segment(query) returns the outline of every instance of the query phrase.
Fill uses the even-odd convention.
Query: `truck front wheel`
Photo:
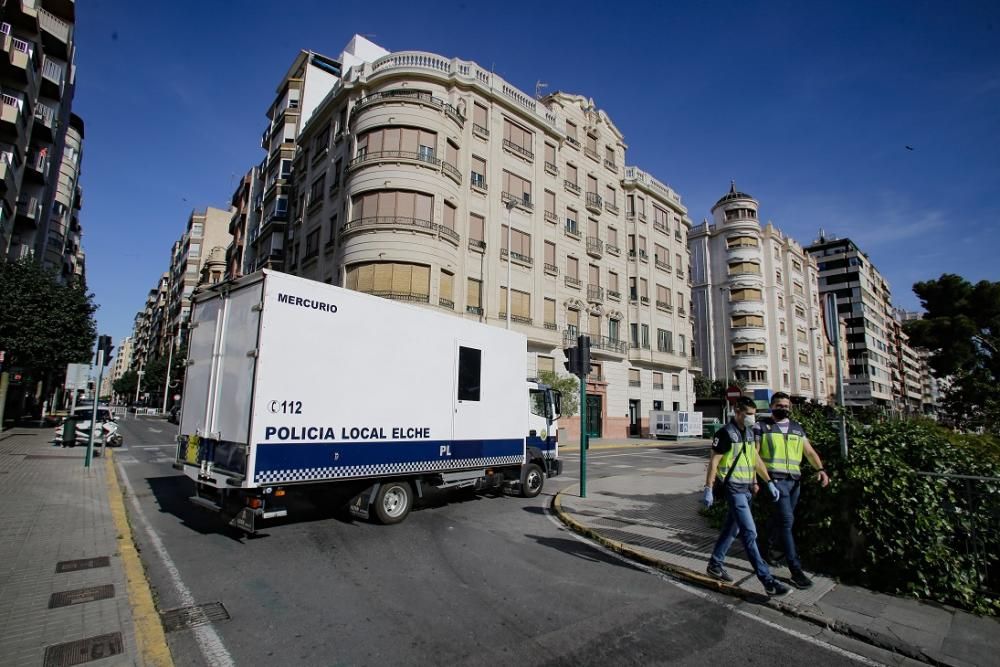
[[[520,492],[522,497],[527,498],[533,498],[539,495],[542,489],[544,482],[544,474],[540,466],[535,463],[530,463],[525,465],[522,471]]]
[[[385,525],[389,525],[399,523],[405,519],[411,509],[413,501],[413,494],[410,484],[405,481],[395,481],[382,484],[379,489],[374,500],[373,505],[378,522]]]

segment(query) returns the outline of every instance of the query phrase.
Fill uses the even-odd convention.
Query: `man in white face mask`
[[[766,481],[769,494],[776,502],[781,495],[771,480],[767,470],[757,455],[759,446],[754,429],[756,408],[753,401],[745,396],[737,400],[734,418],[715,434],[702,502],[708,507],[714,503],[714,493],[724,494],[728,505],[727,515],[707,568],[708,575],[723,581],[732,582],[734,578],[723,568],[724,559],[736,536],[740,536],[748,559],[769,596],[778,597],[788,594],[791,589],[774,578],[759,551],[756,541],[757,532],[750,506],[758,475]]]

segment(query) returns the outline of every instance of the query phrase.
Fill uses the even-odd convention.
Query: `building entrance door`
[[[629,399],[629,436],[635,436],[637,437],[641,435],[640,400],[638,399]]]
[[[587,404],[587,412],[586,429],[588,437],[602,437],[602,396],[587,394],[586,398]]]

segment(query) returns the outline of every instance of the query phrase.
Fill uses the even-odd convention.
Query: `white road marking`
[[[544,513],[554,525],[577,540],[601,551],[607,555],[631,566],[638,568],[706,601],[723,607],[730,611],[753,621],[761,623],[770,628],[790,635],[813,645],[821,647],[849,659],[874,667],[882,667],[883,663],[823,641],[800,632],[765,619],[738,608],[733,604],[717,598],[700,589],[677,580],[662,571],[629,559],[605,547],[599,543],[586,539],[565,526],[547,504]]]
[[[157,433],[162,433],[163,431],[162,429],[158,429],[150,427],[148,427],[148,429],[150,432]]]
[[[129,498],[153,548],[159,556],[168,573],[180,600],[181,606],[191,606],[196,604],[194,597],[182,580],[179,571],[157,533],[153,530],[146,517],[136,496],[133,488],[124,469],[120,467],[121,477],[127,489]],[[234,667],[235,662],[212,625],[199,625],[191,629],[195,636],[196,641],[208,665],[223,667]]]

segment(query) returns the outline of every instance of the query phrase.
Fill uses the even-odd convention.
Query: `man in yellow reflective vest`
[[[726,518],[707,567],[707,573],[717,579],[732,583],[733,578],[722,565],[736,535],[740,536],[748,559],[754,568],[755,573],[769,596],[778,597],[789,594],[790,589],[773,577],[767,564],[759,552],[756,540],[757,533],[751,509],[751,501],[757,486],[756,475],[767,481],[769,495],[774,501],[778,501],[779,493],[759,457],[755,426],[756,406],[749,397],[741,397],[737,400],[734,418],[715,433],[702,502],[709,508],[714,502],[714,485],[729,504]]]
[[[784,392],[775,392],[770,402],[772,418],[762,418],[758,425],[760,444],[760,457],[780,493],[775,511],[772,515],[765,536],[764,550],[765,558],[774,565],[781,558],[772,556],[772,547],[780,547],[791,572],[791,582],[797,589],[808,589],[814,584],[804,572],[798,555],[793,536],[794,514],[801,490],[801,464],[803,453],[817,470],[817,479],[824,488],[829,484],[829,478],[817,453],[811,445],[802,426],[790,418],[791,403],[789,395]]]

